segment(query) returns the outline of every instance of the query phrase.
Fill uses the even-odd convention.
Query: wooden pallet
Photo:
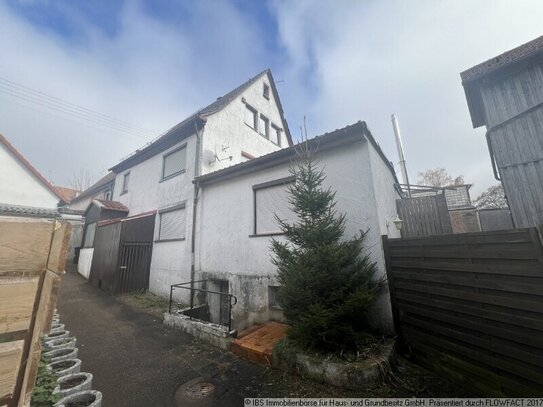
[[[285,336],[287,325],[276,322],[270,322],[263,325],[255,325],[243,331],[239,334],[237,339],[233,340],[230,344],[230,350],[235,354],[252,362],[265,365],[270,365],[274,345]]]

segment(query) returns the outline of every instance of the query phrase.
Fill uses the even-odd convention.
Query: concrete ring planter
[[[52,363],[68,359],[72,359],[77,358],[78,354],[78,349],[76,348],[65,348],[61,349],[58,349],[50,351],[44,353],[44,355],[49,357],[50,363]]]
[[[67,338],[63,338],[51,340],[46,340],[45,344],[46,350],[50,351],[58,349],[70,348],[74,348],[76,344],[76,338],[74,337],[65,337]]]
[[[85,390],[87,391],[78,392],[70,395],[60,400],[54,407],[65,407],[71,403],[79,403],[78,406],[85,407],[101,407],[102,395],[99,391],[89,390]]]
[[[53,394],[56,394],[63,398],[72,394],[83,391],[87,390],[91,390],[93,375],[89,373],[80,372],[80,373],[71,374],[60,377],[57,381],[58,386],[53,392]]]
[[[46,341],[47,342],[51,340],[54,340],[69,337],[70,333],[69,331],[65,330],[60,330],[58,331],[49,333],[47,336]]]
[[[59,377],[65,376],[66,375],[80,372],[81,363],[81,359],[68,359],[48,364],[47,366]]]
[[[58,323],[53,322],[51,326],[50,333],[50,334],[54,332],[64,331],[65,329],[65,324]]]
[[[296,353],[288,356],[274,350],[273,355],[273,365],[283,370],[291,371],[300,375],[306,377],[335,386],[353,389],[364,389],[373,387],[382,383],[386,372],[390,370],[395,364],[395,344],[393,339],[387,339],[380,347],[376,354],[366,359],[349,362],[334,360],[327,357],[316,355],[309,355],[301,353]]]

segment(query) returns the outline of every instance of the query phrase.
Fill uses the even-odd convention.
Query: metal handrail
[[[200,283],[210,281],[206,279],[204,280],[200,280],[174,284],[170,286],[170,295],[168,312],[171,314],[171,311],[173,299],[173,291],[177,288],[187,289],[193,291],[206,292],[204,293],[216,294],[220,296],[224,296],[229,297],[228,306],[228,331],[231,332],[231,314],[232,306],[237,305],[237,297],[232,294],[208,290],[204,289],[194,288],[192,285],[196,283]],[[190,308],[191,310],[194,308],[194,304],[195,303],[191,302]],[[191,284],[190,288],[185,286]]]

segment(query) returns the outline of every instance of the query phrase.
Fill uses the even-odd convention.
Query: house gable
[[[258,157],[292,145],[289,129],[284,119],[280,101],[275,88],[273,77],[269,71],[265,71],[254,80],[233,98],[219,111],[206,116],[206,123],[203,134],[201,165],[201,175],[246,161],[252,157]]]
[[[50,183],[9,143],[5,137],[0,134],[0,161],[1,165],[0,178],[0,184],[2,187],[0,190],[0,203],[28,206],[43,208],[56,208],[61,198]]]

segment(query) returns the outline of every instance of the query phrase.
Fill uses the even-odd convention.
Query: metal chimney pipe
[[[391,114],[391,119],[395,136],[395,139],[399,157],[399,162],[402,175],[403,183],[407,185],[408,196],[411,197],[410,187],[406,167],[406,165],[403,148],[401,136],[398,122],[395,114]]]

